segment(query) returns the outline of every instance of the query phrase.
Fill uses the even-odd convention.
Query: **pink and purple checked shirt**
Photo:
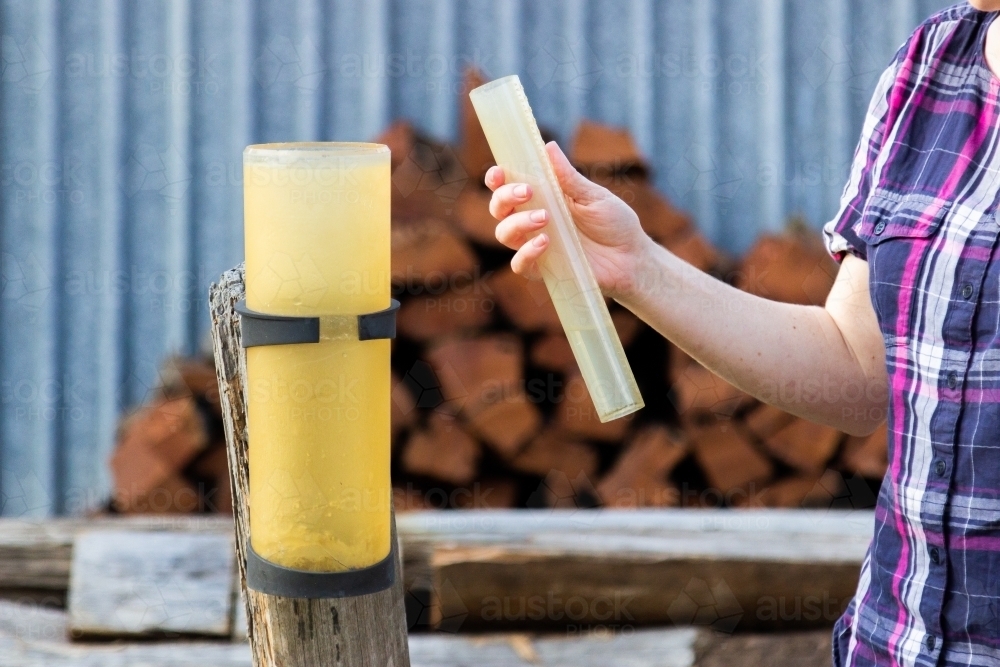
[[[839,213],[824,229],[829,250],[840,259],[848,252],[869,262],[871,298],[885,343],[889,388],[889,467],[878,498],[874,537],[861,571],[857,594],[834,630],[834,664],[856,667],[875,665],[1000,665],[1000,242],[1000,82],[987,66],[983,52],[987,29],[996,16],[962,3],[931,17],[914,32],[881,78],[869,110]]]

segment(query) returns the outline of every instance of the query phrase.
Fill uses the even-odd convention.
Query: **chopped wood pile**
[[[612,316],[646,403],[644,411],[604,425],[599,421],[544,286],[515,276],[508,265],[512,252],[497,243],[483,178],[493,159],[466,95],[461,96],[459,146],[437,142],[399,121],[377,139],[392,150],[392,272],[394,297],[401,301],[392,362],[393,476],[397,510],[439,508],[738,506],[870,506],[886,465],[885,428],[866,438],[854,438],[757,401],[701,366],[619,305],[610,303]],[[790,303],[822,304],[837,272],[816,234],[797,223],[782,234],[762,236],[740,262],[715,249],[697,230],[690,217],[676,209],[654,188],[649,164],[626,131],[584,121],[569,144],[569,157],[585,175],[608,188],[634,208],[646,233],[690,264],[755,295]],[[159,395],[123,420],[112,464],[116,491],[114,507],[125,512],[231,511],[213,370],[202,361],[170,360]],[[482,81],[470,72],[466,90]]]
[[[158,386],[147,403],[123,418],[118,429],[117,444],[110,461],[114,490],[109,509],[122,513],[145,514],[232,512],[232,500],[218,390],[214,368],[210,361],[199,359],[170,358],[161,367]]]

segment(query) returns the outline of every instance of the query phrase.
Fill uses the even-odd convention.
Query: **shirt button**
[[[875,225],[874,230],[875,235],[879,235],[883,233],[886,227],[886,223],[884,221],[880,221]]]
[[[958,385],[958,377],[956,372],[950,372],[947,377],[947,386],[951,389],[955,389]]]
[[[932,635],[928,635],[926,638],[926,646],[929,651],[934,651],[936,646],[936,638]]]
[[[934,547],[929,550],[930,559],[934,565],[939,565],[941,561],[940,552],[938,548]]]
[[[946,463],[942,460],[938,460],[935,464],[935,473],[939,476],[943,476],[945,473],[947,468]]]
[[[971,298],[974,292],[974,288],[970,284],[966,284],[962,289],[961,294],[964,300],[968,300]]]

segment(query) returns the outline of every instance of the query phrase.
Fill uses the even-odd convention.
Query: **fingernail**
[[[547,241],[547,238],[545,234],[540,234],[533,239],[533,245],[536,247],[540,247],[544,246]]]
[[[544,221],[546,217],[546,211],[543,209],[539,209],[531,212],[529,218],[532,222],[539,223]]]
[[[523,198],[528,196],[528,185],[522,184],[515,187],[514,192],[515,196],[520,197],[518,198]]]

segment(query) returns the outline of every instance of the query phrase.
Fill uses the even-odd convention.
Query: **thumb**
[[[556,142],[552,141],[546,145],[546,150],[560,185],[565,195],[583,205],[601,198],[603,188],[595,184],[582,175],[570,162]]]

